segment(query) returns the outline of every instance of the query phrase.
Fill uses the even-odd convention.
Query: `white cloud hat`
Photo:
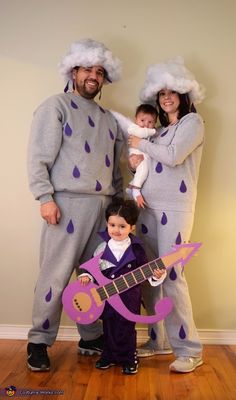
[[[104,44],[94,40],[88,38],[72,43],[70,47],[69,51],[65,56],[59,65],[59,71],[66,81],[72,80],[72,69],[77,66],[88,67],[98,65],[102,66],[106,71],[107,75],[106,79],[106,83],[111,82],[118,81],[121,77],[121,62],[118,58],[114,57],[112,53]]]
[[[168,89],[173,90],[181,94],[188,93],[191,102],[195,104],[200,103],[204,99],[205,95],[204,96],[205,91],[204,87],[197,82],[193,74],[185,67],[183,58],[179,56],[177,57],[166,61],[161,63],[149,66],[146,73],[146,76],[144,85],[140,92],[140,98],[141,102],[148,103],[156,103],[157,94],[160,90],[164,89]]]

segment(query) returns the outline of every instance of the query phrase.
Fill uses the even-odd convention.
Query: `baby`
[[[156,134],[155,126],[157,121],[158,113],[156,108],[149,104],[141,104],[136,108],[134,123],[128,118],[117,112],[111,111],[114,116],[119,124],[126,138],[128,138],[128,135],[133,135],[140,138],[144,139],[148,139],[152,136]],[[129,150],[129,154],[142,154],[143,158],[142,162],[137,166],[136,171],[132,180],[129,184],[126,192],[133,197],[139,207],[145,208],[146,203],[141,193],[141,188],[147,177],[148,173],[148,162],[149,156],[137,149],[130,147]]]

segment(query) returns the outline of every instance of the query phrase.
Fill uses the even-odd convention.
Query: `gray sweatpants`
[[[105,228],[105,216],[104,211],[111,200],[111,196],[91,195],[81,195],[77,196],[61,194],[55,194],[54,198],[60,209],[62,216],[58,225],[51,225],[43,224],[41,239],[40,254],[40,270],[35,290],[32,319],[33,325],[28,334],[28,341],[35,343],[44,343],[48,345],[52,345],[56,338],[58,332],[62,310],[62,301],[61,303],[62,292],[68,283],[75,268],[92,257],[94,251],[101,240],[97,232]],[[85,340],[91,340],[96,338],[102,334],[102,326],[99,321],[89,325],[78,325],[78,329],[81,337]]]
[[[191,302],[187,284],[182,267],[180,265],[176,265],[168,271],[168,275],[162,285],[155,287],[151,287],[147,282],[143,286],[143,300],[148,314],[153,314],[155,302],[162,296],[168,296],[172,298],[174,305],[173,310],[165,320],[164,325],[166,329],[167,337],[170,344],[176,357],[183,356],[201,356],[202,348],[193,318]],[[140,217],[137,226],[137,234],[143,241],[149,260],[160,257],[173,251],[172,245],[188,242],[190,237],[193,223],[194,214],[190,212],[162,211],[147,208],[141,211]],[[153,344],[161,348],[164,344],[165,339],[163,333],[163,322],[157,324],[149,325],[148,332],[151,339],[153,339]]]

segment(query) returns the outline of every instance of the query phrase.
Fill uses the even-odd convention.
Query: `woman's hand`
[[[128,143],[129,147],[132,147],[138,149],[139,144],[142,139],[133,135],[129,135],[128,139]]]

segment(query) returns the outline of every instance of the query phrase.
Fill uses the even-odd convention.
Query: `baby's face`
[[[142,112],[139,112],[135,118],[135,122],[138,126],[152,129],[155,128],[156,122],[157,121],[155,116],[154,115]]]

